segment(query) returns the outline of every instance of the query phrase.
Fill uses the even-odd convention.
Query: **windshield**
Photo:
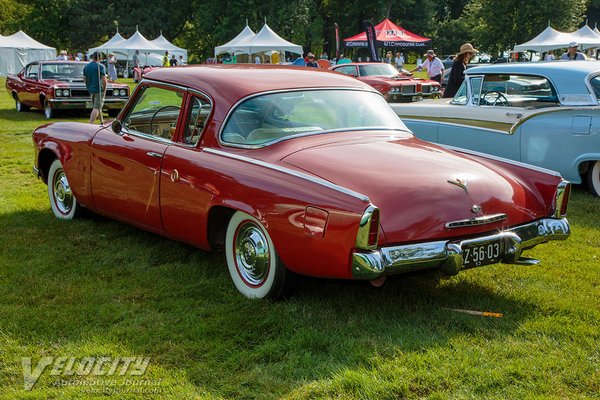
[[[359,72],[360,76],[376,76],[393,77],[398,75],[398,71],[390,64],[381,63],[383,64],[380,64],[359,65]]]
[[[51,79],[65,81],[83,81],[83,70],[86,63],[58,63],[56,64],[43,64],[41,67],[42,79]]]
[[[226,143],[257,146],[264,145],[292,136],[309,133],[321,133],[334,130],[379,128],[400,129],[407,129],[380,94],[370,92],[353,90],[310,90],[260,95],[249,99],[238,105],[229,118],[221,134],[221,140]]]

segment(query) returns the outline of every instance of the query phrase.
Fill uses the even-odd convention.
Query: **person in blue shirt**
[[[106,71],[104,66],[99,61],[100,56],[98,52],[94,52],[91,56],[91,61],[84,67],[83,76],[86,87],[91,96],[92,104],[92,110],[90,116],[90,122],[92,125],[96,120],[99,116],[101,123],[103,122],[102,113],[103,100],[107,85]]]

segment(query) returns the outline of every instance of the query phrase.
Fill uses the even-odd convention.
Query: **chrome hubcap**
[[[21,103],[17,98],[16,100],[16,107],[17,111],[21,111]]]
[[[73,206],[73,194],[70,187],[64,171],[61,170],[56,172],[54,183],[54,193],[55,201],[56,205],[60,212],[64,214],[68,214],[71,210]]]
[[[259,286],[266,280],[269,270],[270,258],[270,254],[268,243],[266,237],[260,229],[253,222],[246,222],[239,227],[234,243],[236,265],[242,279],[252,286]]]
[[[52,110],[48,102],[45,103],[44,111],[46,118],[50,118],[52,114]]]

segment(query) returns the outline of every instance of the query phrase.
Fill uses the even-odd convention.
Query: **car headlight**
[[[127,96],[127,91],[125,89],[121,89],[120,92],[120,96]]]
[[[55,89],[55,94],[57,97],[61,97],[62,95],[62,90],[60,89]]]
[[[63,89],[62,93],[63,97],[66,97],[70,95],[70,91],[67,89]]]
[[[400,92],[400,88],[396,87],[395,87],[391,89],[390,92],[390,93],[395,94]]]

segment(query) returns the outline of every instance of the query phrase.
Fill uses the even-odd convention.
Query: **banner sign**
[[[376,33],[375,29],[373,25],[369,20],[363,21],[363,26],[365,30],[367,38],[367,42],[369,50],[370,57],[372,62],[379,62],[380,60],[377,53],[376,44]]]

